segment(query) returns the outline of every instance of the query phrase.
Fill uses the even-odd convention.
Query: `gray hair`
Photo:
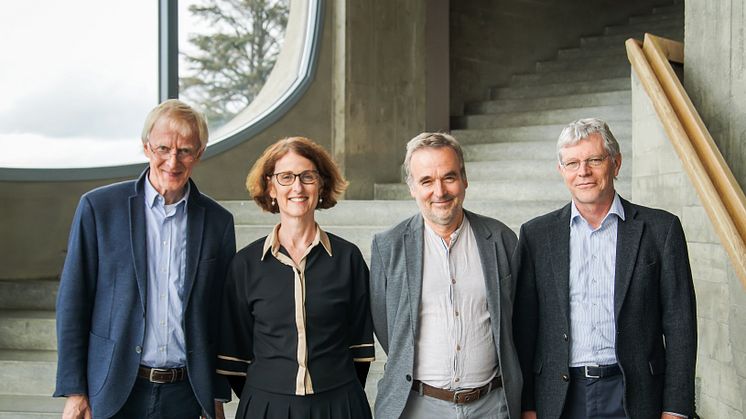
[[[561,150],[566,147],[576,145],[577,143],[593,134],[598,133],[603,140],[605,150],[613,161],[621,153],[618,143],[605,121],[595,118],[587,118],[585,119],[580,119],[571,123],[563,129],[558,139],[556,149],[559,162],[562,162]]]
[[[204,115],[180,100],[174,99],[169,99],[164,101],[150,111],[146,118],[142,132],[141,137],[143,144],[148,142],[150,133],[158,120],[162,117],[168,118],[172,127],[180,131],[184,135],[190,136],[199,140],[201,150],[206,147],[208,140],[208,131],[207,122]]]
[[[412,156],[415,151],[425,148],[436,148],[449,147],[455,152],[458,158],[460,167],[460,173],[463,179],[466,180],[466,172],[462,148],[457,140],[451,135],[444,133],[439,133],[423,132],[410,140],[406,146],[406,154],[403,166],[406,184],[410,184],[411,180],[411,174],[410,165]]]

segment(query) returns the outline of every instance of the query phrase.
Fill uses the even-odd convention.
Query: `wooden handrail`
[[[633,39],[626,40],[627,55],[634,71],[651,99],[656,112],[694,187],[742,283],[746,288],[746,197],[708,131],[671,66],[669,61],[683,63],[684,55],[682,43],[646,34],[644,43]]]

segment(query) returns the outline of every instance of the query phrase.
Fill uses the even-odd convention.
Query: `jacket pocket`
[[[112,340],[90,333],[89,335],[87,373],[89,397],[97,395],[101,390],[108,377],[113,355],[115,344]]]
[[[649,361],[649,368],[651,375],[655,376],[656,375],[664,374],[666,365],[665,363],[665,359],[661,358],[662,359],[656,359]]]

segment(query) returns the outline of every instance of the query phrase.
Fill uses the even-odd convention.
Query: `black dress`
[[[365,394],[356,374],[355,363],[370,363],[374,358],[373,335],[368,294],[369,271],[359,249],[353,244],[318,228],[316,237],[298,266],[292,261],[277,239],[278,224],[272,234],[249,245],[237,253],[231,265],[223,297],[221,336],[218,353],[218,373],[231,377],[245,377],[245,385],[233,387],[241,396],[236,418],[371,418],[370,409]]]

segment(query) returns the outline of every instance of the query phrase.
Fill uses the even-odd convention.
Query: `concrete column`
[[[448,0],[382,0],[371,2],[335,0],[333,4],[334,51],[333,80],[332,150],[350,182],[347,199],[372,199],[374,182],[399,182],[405,145],[408,140],[425,129],[448,129]]]

